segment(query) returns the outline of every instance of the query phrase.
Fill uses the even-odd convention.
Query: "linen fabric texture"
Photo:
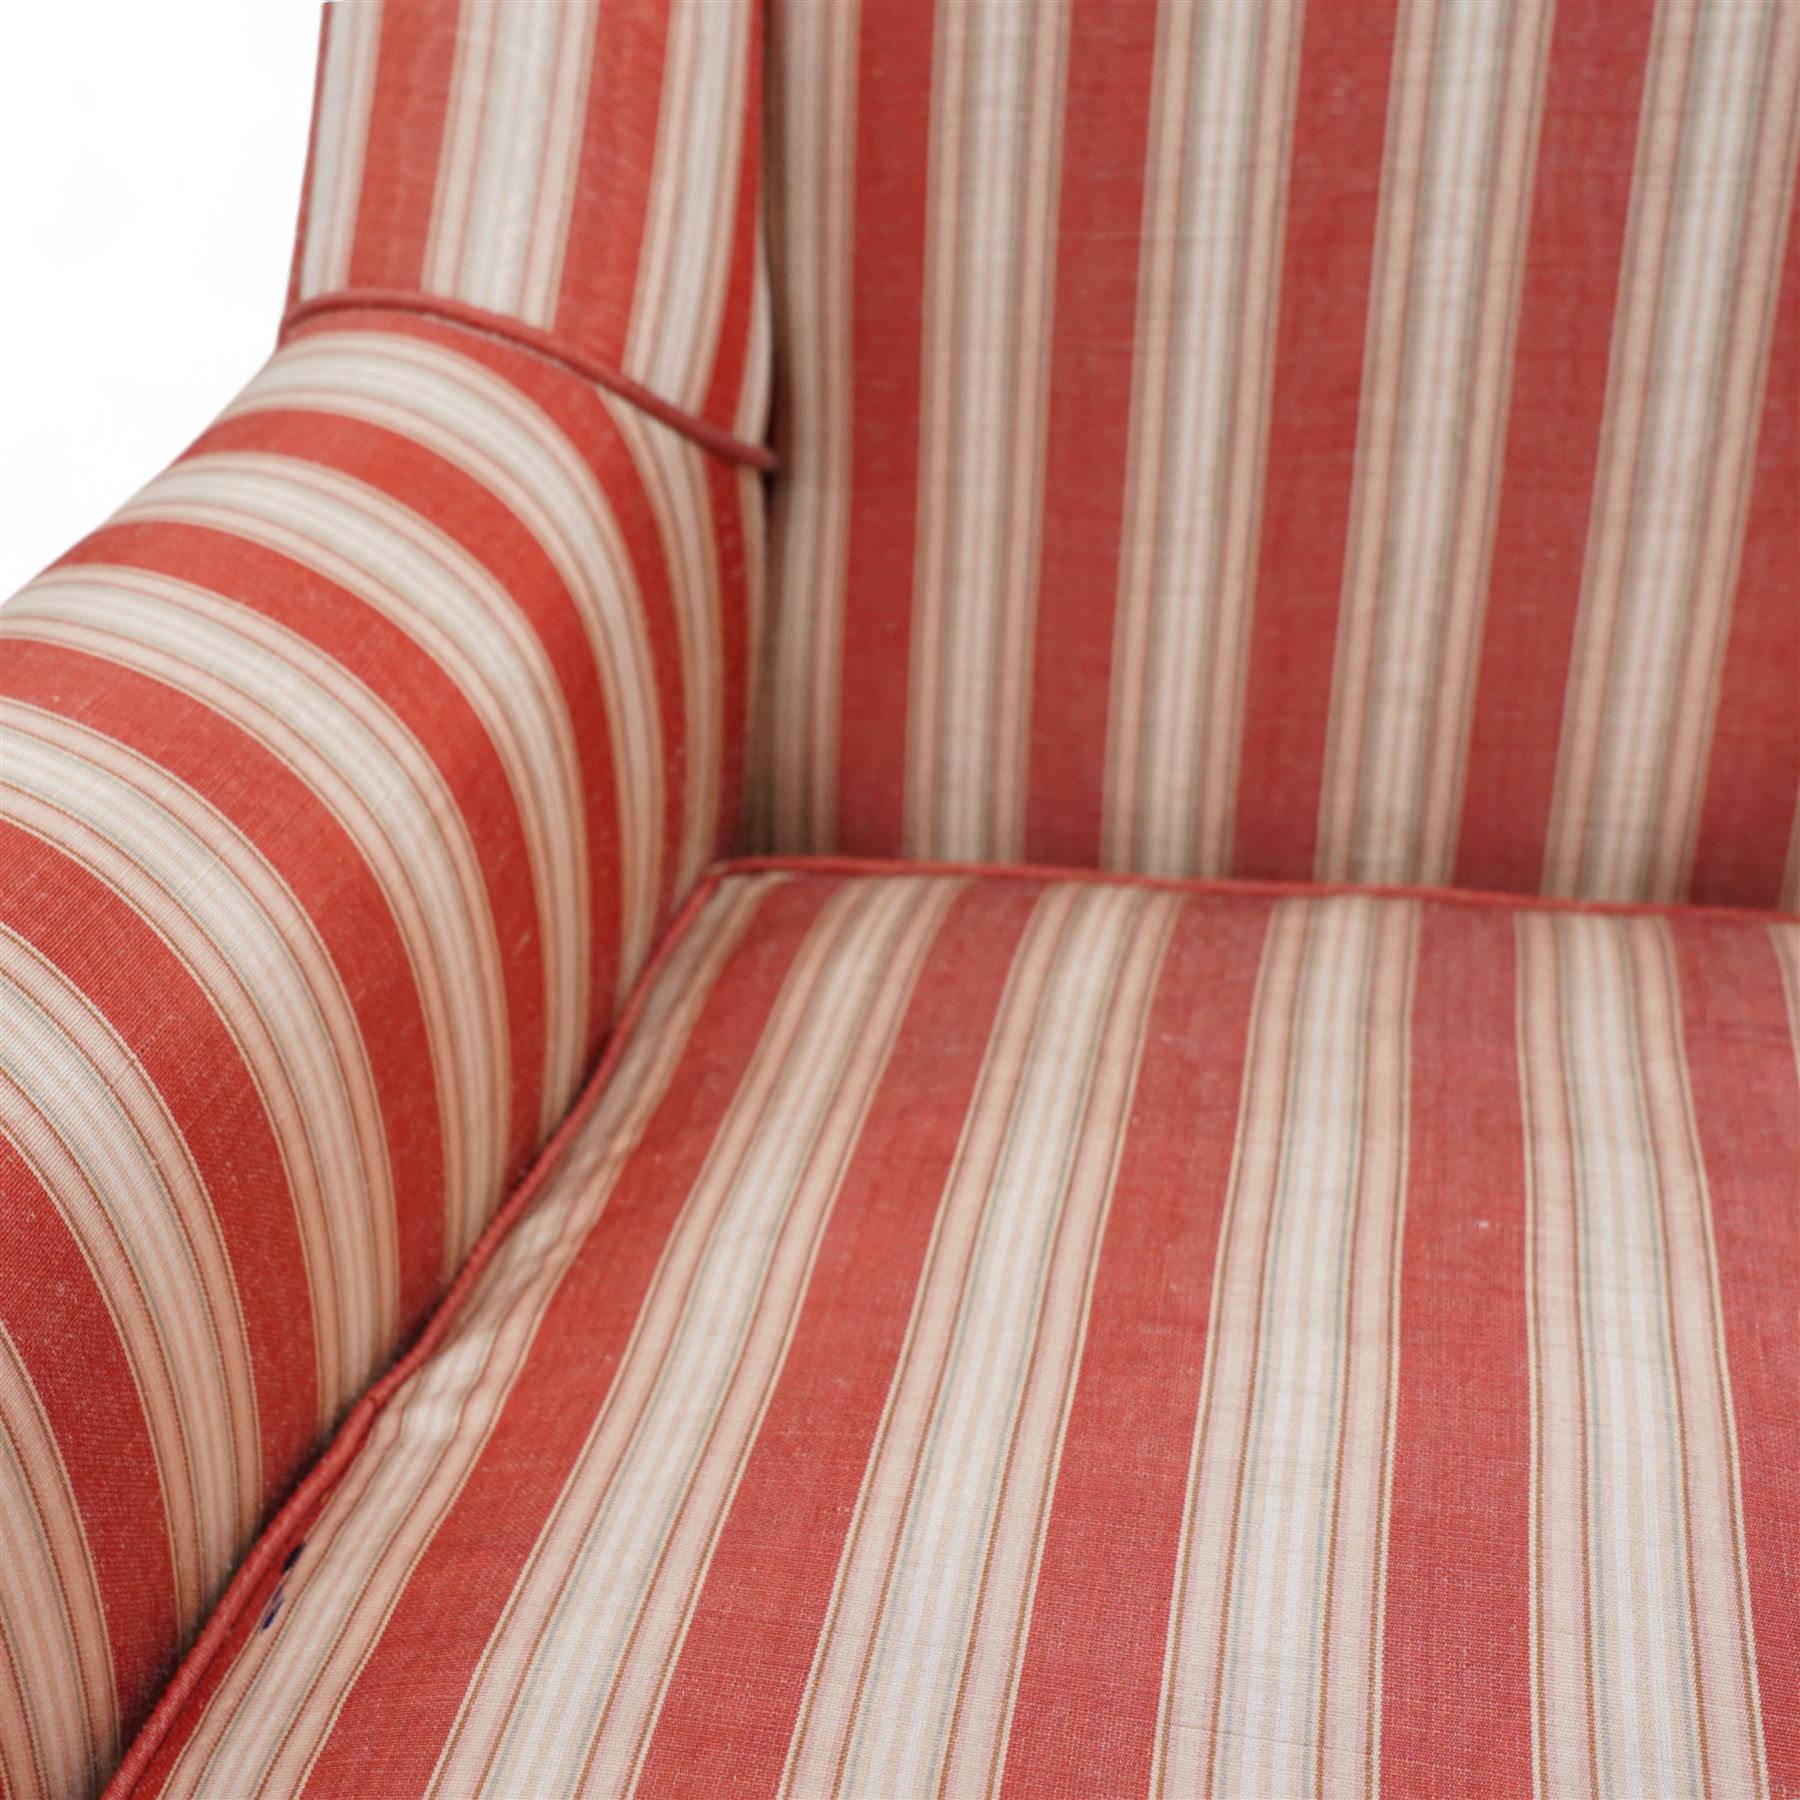
[[[1800,12],[1782,0],[1479,0],[342,0],[329,8],[290,307],[275,355],[189,453],[0,612],[0,1759],[7,1798],[121,1793],[1700,1793],[1800,1792],[1800,925]]]
[[[0,613],[0,1563],[0,1762],[10,1800],[92,1791],[131,1739],[267,1514],[425,1315],[576,1092],[673,906],[736,832],[762,557],[761,481],[739,453],[701,449],[693,434],[762,433],[764,287],[752,212],[760,125],[757,40],[742,8],[579,6],[334,8],[296,279],[379,240],[378,284],[427,283],[451,204],[393,182],[433,166],[466,185],[458,230],[485,243],[524,192],[544,199],[526,260],[561,267],[596,205],[642,216],[632,252],[650,267],[633,337],[630,282],[608,278],[605,321],[583,297],[595,274],[579,257],[549,303],[487,286],[473,300],[571,333],[571,354],[659,388],[650,411],[466,316],[429,317],[398,303],[297,312],[278,352],[193,449]],[[614,32],[630,36],[633,109],[616,118]],[[558,80],[550,125],[522,78],[543,66]],[[719,208],[696,219],[692,198],[711,182]],[[417,201],[430,233],[397,221]]]
[[[602,1083],[426,1356],[385,1394],[355,1453],[305,1489],[256,1577],[244,1583],[133,1794],[1196,1794],[1780,1792],[1789,1778],[1800,1605],[1792,1581],[1792,1171],[1799,1156],[1800,924],[994,874],[829,873],[802,863],[726,874],[687,915]]]
[[[1778,0],[1629,5],[1440,4],[1438,0],[990,4],[774,0],[770,169],[782,477],[774,500],[772,701],[759,753],[757,843],[777,850],[1047,862],[1162,874],[1444,884],[1581,897],[1800,906],[1800,445],[1800,235],[1792,229],[1800,16]]]

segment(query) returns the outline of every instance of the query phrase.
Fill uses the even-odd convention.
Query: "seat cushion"
[[[1743,916],[800,864],[744,865],[715,877],[683,915],[589,1093],[415,1352],[374,1392],[252,1559],[121,1775],[121,1793],[966,1794],[1481,1792],[1763,1794],[1798,1782],[1794,1468],[1800,1460],[1794,1296],[1800,1289],[1800,926]]]

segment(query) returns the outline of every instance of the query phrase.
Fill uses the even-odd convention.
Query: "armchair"
[[[1091,0],[341,0],[329,8],[291,303],[271,361],[187,454],[0,612],[0,1782],[9,1798],[110,1794],[1780,1794],[1800,1788],[1800,306],[1800,12],[1778,0],[1658,0],[1654,6]]]

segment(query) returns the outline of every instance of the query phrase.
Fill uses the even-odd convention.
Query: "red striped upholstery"
[[[555,342],[721,433],[754,443],[762,437],[769,381],[767,286],[757,226],[761,131],[759,7],[751,0],[429,0],[337,0],[327,7],[314,138],[291,297],[308,309],[371,295],[497,317]]]
[[[1800,13],[1788,0],[1660,0],[1654,5],[1449,4],[1447,0],[1051,0],[1025,7],[994,0],[775,0],[771,60],[781,486],[774,521],[775,652],[759,836],[775,848],[1069,863],[1156,872],[1460,884],[1571,895],[1800,904],[1800,232],[1793,229]]]
[[[90,1792],[137,1728],[269,1509],[424,1315],[575,1092],[673,907],[735,832],[763,549],[756,451],[767,363],[756,230],[757,32],[750,8],[675,5],[378,7],[334,11],[297,291],[329,302],[297,313],[281,350],[191,451],[0,614],[0,1790],[12,1800]],[[424,248],[453,272],[437,320],[400,295],[371,310],[321,281],[433,288],[410,267]],[[520,291],[464,279],[502,240],[525,259]],[[429,183],[435,155],[472,250],[457,263]],[[551,71],[556,99],[549,128],[532,84]]]
[[[118,1795],[961,1794],[1800,1794],[1800,922],[1800,834],[1800,9],[1788,0],[1030,0],[345,0],[330,12],[290,312],[275,357],[192,450],[0,615],[0,1796],[87,1795],[163,1692],[115,1781]],[[983,859],[995,866],[711,861],[746,837],[782,852]],[[772,355],[783,458],[762,542]],[[776,294],[765,291],[759,182],[767,132]]]
[[[1792,1582],[1800,1229],[1788,1184],[1800,1152],[1800,928],[1750,919],[1014,878],[809,872],[728,874],[679,930],[604,1082],[412,1366],[382,1388],[239,1583],[121,1786],[121,1794],[822,1794],[1427,1793],[1782,1794],[1800,1782],[1800,1591]]]

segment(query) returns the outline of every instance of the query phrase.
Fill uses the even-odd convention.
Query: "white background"
[[[310,0],[0,0],[0,599],[96,524],[196,436],[271,350],[285,293],[310,115],[319,13]]]

